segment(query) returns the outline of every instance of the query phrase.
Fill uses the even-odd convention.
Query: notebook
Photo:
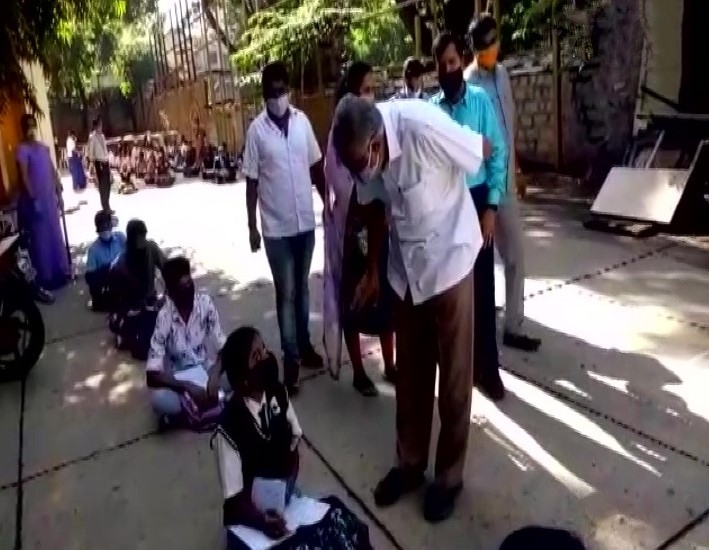
[[[293,534],[299,527],[316,524],[324,518],[330,507],[328,504],[313,499],[308,497],[297,497],[293,496],[288,504],[285,508],[284,515],[288,529],[291,534],[279,540],[272,540],[260,531],[239,525],[227,527],[229,531],[238,538],[252,550],[269,550]]]

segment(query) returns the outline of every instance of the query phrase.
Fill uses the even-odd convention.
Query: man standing
[[[495,242],[504,264],[506,297],[505,306],[505,328],[503,338],[504,345],[530,352],[537,351],[541,343],[540,339],[531,337],[521,332],[524,318],[524,264],[523,231],[520,210],[517,198],[516,179],[515,128],[515,105],[508,74],[504,66],[498,62],[499,46],[496,21],[491,15],[486,14],[471,23],[468,35],[475,54],[475,60],[466,70],[464,76],[468,83],[481,87],[486,91],[491,99],[509,151],[507,170],[507,193],[500,203],[496,218]]]
[[[441,425],[436,455],[435,481],[426,492],[423,517],[432,522],[444,520],[451,514],[462,486],[469,427],[473,370],[473,266],[483,242],[474,205],[463,183],[464,174],[477,172],[489,147],[481,135],[455,123],[438,108],[424,102],[395,100],[373,105],[367,100],[348,95],[340,103],[335,112],[332,134],[333,144],[342,162],[359,179],[358,200],[380,196],[386,200],[390,227],[390,252],[388,264],[388,278],[395,293],[395,317],[397,369],[396,394],[397,464],[378,485],[375,491],[375,501],[380,506],[392,505],[423,482],[428,460],[437,365],[440,373],[438,402]],[[356,291],[356,302],[365,304],[376,299],[378,292],[378,271],[372,267]]]
[[[275,285],[277,314],[284,360],[284,372],[285,384],[291,394],[297,393],[300,366],[322,369],[323,361],[311,344],[309,332],[309,295],[308,282],[315,237],[315,217],[313,205],[312,188],[314,183],[322,198],[324,191],[321,152],[310,122],[303,112],[289,105],[287,69],[282,62],[275,62],[264,67],[262,75],[262,89],[266,107],[253,121],[247,131],[242,169],[247,181],[246,200],[251,250],[255,252],[260,249],[261,239],[256,220],[256,207],[258,202],[265,248]]]
[[[422,88],[422,77],[425,71],[425,67],[420,60],[414,57],[408,57],[403,64],[403,73],[404,85],[391,99],[421,99],[426,100],[429,98]]]
[[[495,290],[494,269],[494,238],[497,208],[506,191],[506,181],[507,149],[496,119],[492,103],[483,89],[467,85],[463,80],[462,58],[463,54],[463,42],[445,31],[434,39],[433,52],[436,61],[441,91],[432,98],[431,102],[437,105],[458,123],[486,137],[491,143],[492,153],[477,172],[469,172],[465,179],[479,216],[484,242],[475,266],[475,384],[494,401],[504,398],[504,386],[499,374],[499,360],[496,336]]]
[[[93,121],[92,128],[93,130],[89,137],[87,148],[87,154],[89,161],[93,163],[95,170],[100,198],[101,206],[103,210],[112,214],[114,213],[110,208],[111,174],[108,160],[109,156],[105,137],[102,131],[102,123],[100,117]]]

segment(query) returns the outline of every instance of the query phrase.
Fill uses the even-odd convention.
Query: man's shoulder
[[[97,238],[93,241],[92,241],[87,250],[88,255],[95,253],[102,245],[100,238]]]

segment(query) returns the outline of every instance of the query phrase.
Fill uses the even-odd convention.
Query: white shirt
[[[222,349],[226,339],[221,327],[218,314],[212,300],[207,294],[195,292],[193,309],[187,323],[182,319],[173,301],[168,298],[158,314],[152,338],[146,366],[147,371],[160,372],[165,370],[165,358],[169,363],[168,367],[178,370],[182,370],[189,367],[200,366],[206,369],[212,366],[207,364],[209,359],[207,344],[211,338],[217,352]]]
[[[383,116],[389,155],[389,161],[381,176],[381,184],[386,192],[390,225],[390,252],[388,266],[388,279],[397,295],[403,300],[409,288],[414,304],[419,304],[451,288],[470,273],[483,243],[477,212],[464,181],[465,173],[477,173],[483,161],[482,136],[458,124],[439,108],[424,101],[408,99],[383,102],[376,105]],[[378,185],[375,181],[361,186]]]
[[[69,136],[66,141],[66,152],[67,158],[70,158],[73,154],[74,151],[76,147],[76,143],[75,139],[70,136]]]
[[[258,180],[258,197],[261,221],[261,229],[264,236],[274,238],[293,236],[314,229],[315,225],[310,168],[322,158],[321,152],[310,122],[304,112],[290,106],[287,137],[268,115],[265,109],[253,121],[247,130],[242,170],[246,178]]]
[[[108,151],[105,136],[101,133],[94,132],[90,134],[87,146],[87,156],[90,161],[108,162]]]
[[[223,494],[225,500],[234,496],[241,492],[244,486],[242,464],[239,452],[235,444],[223,430],[218,429],[215,434],[214,444]],[[293,433],[292,450],[296,447],[303,433],[293,406],[289,401],[286,417]],[[260,413],[262,408],[267,406],[265,393],[260,402],[250,398],[245,398],[245,403],[260,430],[262,426]],[[275,397],[270,405],[274,405]]]

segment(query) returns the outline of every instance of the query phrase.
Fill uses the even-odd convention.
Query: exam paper
[[[318,501],[308,497],[297,497],[293,496],[285,509],[284,516],[290,534],[279,540],[272,540],[260,531],[239,525],[228,527],[229,531],[236,536],[252,550],[269,550],[293,534],[299,527],[316,524],[324,518],[330,507],[328,504]]]

